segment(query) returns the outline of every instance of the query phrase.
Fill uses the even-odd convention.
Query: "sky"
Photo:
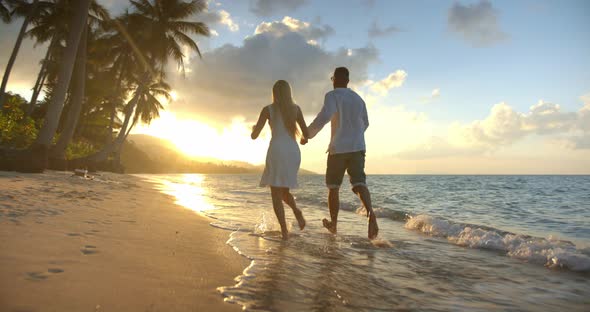
[[[330,74],[336,66],[348,66],[351,74],[351,88],[360,94],[367,103],[370,125],[366,133],[367,148],[366,171],[375,174],[590,174],[590,1],[527,1],[473,1],[305,0],[209,0],[207,11],[192,18],[209,24],[211,37],[194,37],[203,53],[202,59],[188,49],[185,74],[170,64],[168,78],[175,91],[161,118],[150,125],[140,125],[133,131],[169,139],[188,155],[263,164],[270,134],[268,127],[257,141],[250,140],[250,130],[262,108],[271,103],[271,87],[276,80],[285,79],[291,84],[295,100],[302,109],[309,125],[321,108],[325,93],[331,90]],[[29,95],[38,69],[36,59],[42,59],[45,48],[26,41],[8,89]],[[327,125],[318,136],[302,147],[302,168],[324,173],[330,131]],[[0,28],[0,69],[4,68],[19,25],[13,24]],[[129,4],[122,0],[99,0],[113,12],[122,12]]]

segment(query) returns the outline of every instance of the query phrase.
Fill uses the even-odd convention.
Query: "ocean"
[[[175,175],[140,175],[160,190],[175,197],[178,204],[211,218],[211,226],[227,230],[229,244],[239,253],[250,260],[250,264],[232,285],[219,285],[218,291],[228,302],[241,305],[248,311],[586,311],[590,308],[590,176],[502,176],[368,175],[368,182],[380,229],[379,238],[373,241],[367,239],[367,221],[361,204],[345,183],[340,191],[341,205],[338,234],[332,235],[322,227],[321,219],[329,216],[323,175],[300,176],[300,188],[292,191],[307,221],[306,229],[300,231],[291,210],[286,206],[287,221],[291,235],[288,241],[280,240],[280,229],[272,208],[269,188],[258,188],[259,175],[217,175],[179,174]]]

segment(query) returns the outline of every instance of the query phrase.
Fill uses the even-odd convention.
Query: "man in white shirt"
[[[361,97],[356,93],[347,87],[349,80],[349,70],[343,66],[335,69],[332,79],[334,90],[326,93],[323,108],[308,128],[309,132],[309,138],[313,138],[327,123],[331,121],[331,138],[328,150],[328,155],[326,175],[326,184],[329,189],[328,205],[330,212],[331,220],[323,219],[323,225],[332,233],[337,233],[337,220],[339,209],[339,190],[345,171],[348,173],[353,192],[358,195],[366,210],[369,220],[368,235],[369,239],[374,239],[378,233],[378,226],[371,204],[370,193],[366,184],[366,176],[364,171],[365,155],[365,146],[364,133],[369,125],[366,106]],[[307,139],[303,138],[301,144],[307,143]]]

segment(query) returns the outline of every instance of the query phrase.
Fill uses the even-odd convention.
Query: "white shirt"
[[[309,138],[313,138],[328,122],[331,122],[331,138],[328,150],[329,154],[336,154],[360,151],[366,150],[364,134],[369,125],[367,111],[365,103],[357,93],[348,88],[337,88],[327,93],[326,92],[323,108],[308,128],[309,132]]]

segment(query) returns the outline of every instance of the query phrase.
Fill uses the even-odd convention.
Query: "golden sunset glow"
[[[241,119],[234,119],[232,123],[228,126],[220,129],[205,124],[193,119],[179,119],[174,113],[162,112],[161,117],[148,126],[140,126],[134,133],[146,134],[167,140],[174,144],[179,151],[190,157],[200,158],[214,158],[220,160],[232,160],[243,161],[255,164],[260,164],[264,163],[266,150],[268,145],[269,139],[265,133],[257,140],[253,141],[250,139],[251,125],[247,124]]]
[[[176,101],[179,97],[178,93],[176,93],[178,92],[174,90],[170,92],[171,99],[172,101]]]
[[[204,176],[199,174],[186,174],[182,176],[182,182],[177,183],[166,180],[159,181],[162,183],[162,191],[167,194],[174,196],[176,200],[176,203],[197,212],[201,212],[214,209],[214,206],[207,201],[205,196],[207,192],[205,188],[201,185],[204,179]]]

